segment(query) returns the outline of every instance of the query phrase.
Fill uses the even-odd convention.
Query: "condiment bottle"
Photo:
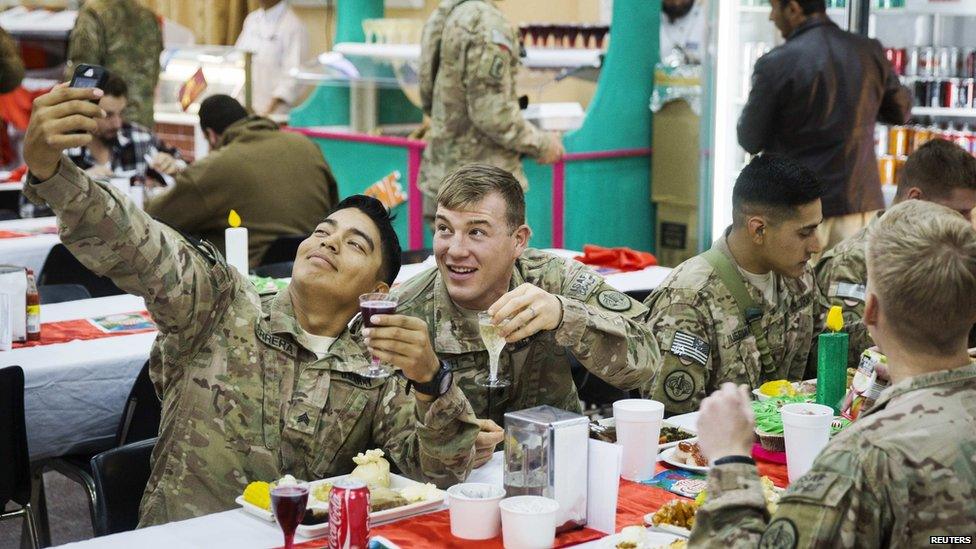
[[[40,307],[40,297],[34,273],[32,269],[27,269],[26,318],[27,341],[39,341],[41,337]]]

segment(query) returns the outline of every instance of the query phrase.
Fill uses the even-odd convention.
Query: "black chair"
[[[51,304],[92,298],[91,295],[85,287],[79,284],[55,284],[51,285],[44,285],[38,286],[38,290],[41,304]]]
[[[77,284],[85,287],[92,297],[102,297],[125,294],[109,278],[97,275],[78,261],[63,244],[57,244],[50,251],[45,261],[38,279],[38,285]]]
[[[292,270],[294,265],[294,261],[288,261],[284,262],[274,263],[259,266],[253,269],[254,274],[261,277],[269,277],[278,279],[283,278],[290,278],[292,275]]]
[[[293,262],[297,254],[298,247],[302,241],[309,237],[307,235],[287,235],[278,237],[272,243],[266,251],[259,264],[260,266],[278,263]]]
[[[421,263],[429,257],[434,251],[430,248],[422,248],[424,249],[412,250],[404,250],[401,254],[401,263],[405,265]]]
[[[147,361],[138,375],[127,400],[116,432],[115,447],[155,437],[158,435],[161,411],[161,405],[149,376],[149,361]],[[54,470],[82,486],[88,495],[90,511],[93,527],[96,526],[99,502],[91,465],[93,454],[75,454],[50,459],[45,462],[45,468]]]
[[[93,529],[95,537],[133,530],[138,526],[140,502],[151,472],[150,458],[157,439],[152,438],[108,450],[93,457],[90,464],[93,476],[97,502],[93,524]]]
[[[39,548],[36,516],[31,505],[32,484],[24,414],[24,371],[17,365],[0,369],[0,464],[0,514],[0,521],[13,518],[24,517],[24,531],[31,548]],[[5,511],[8,501],[12,501],[21,508],[9,512]]]

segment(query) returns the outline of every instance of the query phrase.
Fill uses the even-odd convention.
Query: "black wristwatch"
[[[435,398],[442,396],[450,390],[453,380],[453,372],[445,361],[440,361],[440,367],[431,380],[424,383],[417,382],[409,379],[407,381],[406,393],[409,394],[411,387],[416,391]]]
[[[729,464],[738,463],[750,465],[755,465],[754,459],[748,456],[742,455],[729,455],[717,459],[713,462],[712,466],[717,466],[725,464]]]

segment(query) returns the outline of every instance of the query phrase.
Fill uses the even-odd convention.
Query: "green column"
[[[343,42],[365,42],[365,36],[361,26],[364,19],[380,18],[384,17],[384,0],[337,0],[336,43]]]
[[[831,406],[837,414],[846,392],[847,368],[847,361],[849,338],[848,334],[839,332],[820,334],[818,340],[818,362],[816,403]]]

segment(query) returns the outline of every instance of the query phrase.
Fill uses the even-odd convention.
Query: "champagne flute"
[[[506,345],[506,341],[498,332],[499,326],[493,324],[492,315],[485,311],[478,313],[478,326],[481,337],[489,354],[489,370],[486,375],[477,379],[475,383],[486,388],[488,397],[487,402],[488,414],[489,418],[493,415],[492,404],[493,389],[506,387],[510,385],[510,380],[499,376],[498,371],[501,352]]]
[[[366,293],[359,296],[361,314],[364,327],[368,328],[375,327],[370,318],[375,314],[384,314],[388,315],[395,314],[398,301],[398,297],[387,293]],[[377,357],[373,356],[370,365],[358,372],[365,377],[374,378],[385,378],[393,374],[393,369],[389,366],[382,363]]]
[[[273,514],[283,532],[285,544],[283,549],[292,549],[296,529],[303,519],[306,509],[309,492],[308,486],[303,484],[283,485],[276,486],[270,491]]]

